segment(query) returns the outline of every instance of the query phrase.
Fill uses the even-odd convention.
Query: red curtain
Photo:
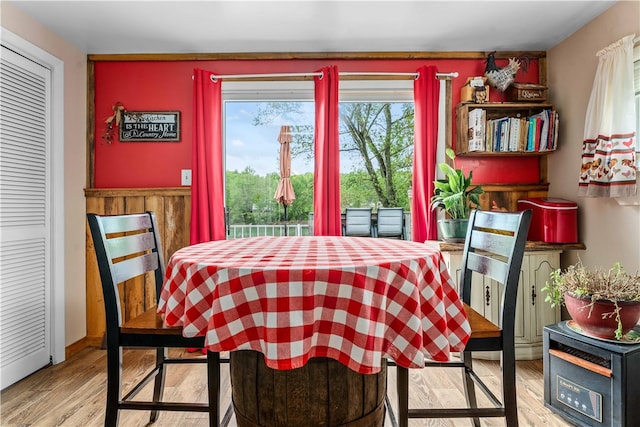
[[[190,242],[194,244],[214,240],[222,240],[226,239],[224,212],[224,185],[221,100],[221,80],[214,82],[210,77],[215,75],[205,70],[194,69],[193,126],[192,169]]]
[[[340,190],[339,141],[339,106],[338,97],[339,75],[337,66],[321,68],[322,76],[314,77],[315,87],[315,164],[314,187],[314,235],[341,235]]]
[[[436,213],[430,209],[430,199],[433,194],[436,166],[436,157],[438,126],[438,110],[440,82],[436,75],[438,69],[434,66],[423,66],[418,69],[419,76],[414,83],[414,101],[415,105],[414,154],[411,213],[412,229],[412,241],[437,240]]]

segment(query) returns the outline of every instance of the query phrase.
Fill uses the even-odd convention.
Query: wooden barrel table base
[[[313,358],[303,367],[291,370],[275,370],[266,366],[263,355],[255,351],[243,350],[230,352],[230,371],[233,404],[238,427],[381,427],[384,422],[384,401],[386,393],[387,371],[386,360],[383,360],[381,372],[374,374],[359,374],[334,359],[326,358]]]

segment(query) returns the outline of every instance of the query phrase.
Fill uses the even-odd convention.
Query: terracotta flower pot
[[[577,297],[569,293],[565,293],[564,298],[566,308],[571,317],[582,329],[586,333],[599,338],[610,339],[615,339],[615,332],[618,326],[615,313],[615,305],[611,302],[607,300],[599,300],[595,302],[592,310],[590,306],[591,300],[589,297]],[[617,303],[620,308],[620,315],[623,335],[630,331],[640,320],[640,302],[636,301],[623,301]]]

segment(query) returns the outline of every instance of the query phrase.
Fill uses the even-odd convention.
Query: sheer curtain
[[[586,115],[578,195],[589,197],[624,197],[636,195],[635,142],[635,113],[633,59],[633,43],[634,35],[629,35],[614,43],[597,53],[599,61]]]
[[[321,68],[322,76],[314,76],[315,92],[315,163],[314,186],[314,235],[341,235],[340,191],[339,118],[339,104],[338,100],[339,76],[337,66]]]
[[[423,66],[416,71],[420,74],[414,83],[415,120],[414,141],[414,157],[411,206],[412,240],[419,242],[437,239],[436,214],[430,209],[430,200],[434,187],[433,183],[436,175],[436,156],[438,133],[438,109],[440,90],[440,82],[436,75],[438,69],[434,66]]]
[[[194,80],[192,166],[190,244],[194,244],[214,240],[222,240],[226,239],[225,230],[224,207],[224,184],[221,101],[221,79],[214,82],[211,78],[214,74],[205,70],[194,69]]]

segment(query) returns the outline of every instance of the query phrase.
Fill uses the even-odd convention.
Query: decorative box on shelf
[[[527,83],[513,83],[507,90],[507,100],[511,102],[543,102],[547,100],[547,87],[542,85]]]
[[[461,89],[461,93],[460,102],[484,103],[489,101],[489,87],[486,83],[487,79],[486,77],[468,77],[464,85]]]

